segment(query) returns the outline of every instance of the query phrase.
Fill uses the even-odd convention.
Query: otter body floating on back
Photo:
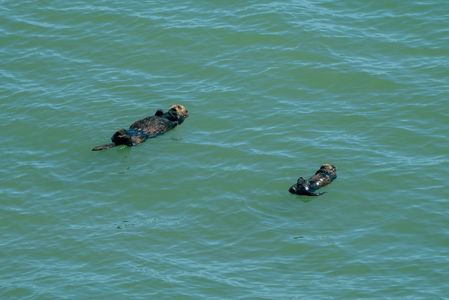
[[[149,138],[154,138],[174,128],[182,123],[189,115],[188,110],[182,105],[176,104],[171,106],[169,110],[165,113],[161,110],[157,110],[155,114],[135,122],[130,126],[128,130],[124,129],[117,130],[111,138],[112,143],[102,145],[94,147],[91,151],[98,151],[114,147],[120,145],[133,146],[144,142]]]
[[[335,179],[337,178],[336,169],[334,165],[328,164],[323,164],[317,172],[311,177],[307,180],[300,176],[296,184],[292,185],[289,190],[290,193],[299,195],[318,196],[325,193],[316,193],[317,190],[331,183]]]

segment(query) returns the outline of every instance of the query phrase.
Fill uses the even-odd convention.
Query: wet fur
[[[328,164],[323,164],[320,168],[314,175],[307,180],[303,177],[299,177],[296,184],[292,185],[289,190],[290,193],[299,195],[318,196],[325,193],[317,193],[316,191],[321,188],[331,183],[335,179],[337,178],[336,169],[334,165]]]
[[[157,110],[155,114],[135,122],[127,129],[121,129],[114,133],[111,139],[112,143],[100,145],[93,148],[92,151],[99,151],[111,148],[120,145],[132,146],[140,144],[144,142],[149,138],[154,138],[170,130],[183,123],[185,119],[189,116],[188,110],[182,105],[176,104],[171,106],[169,110],[165,112],[162,110]]]

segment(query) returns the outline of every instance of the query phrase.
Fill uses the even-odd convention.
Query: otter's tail
[[[93,148],[92,147],[92,151],[99,151],[111,148],[117,146],[115,143],[108,143],[110,144],[105,144],[97,146]]]

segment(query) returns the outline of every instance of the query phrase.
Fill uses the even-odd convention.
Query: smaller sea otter
[[[290,193],[299,195],[318,196],[325,193],[316,193],[317,190],[331,183],[335,179],[337,178],[336,167],[330,164],[323,164],[317,172],[311,177],[307,180],[300,176],[296,184],[292,185],[289,190]]]
[[[170,130],[183,123],[185,119],[189,116],[189,111],[182,105],[176,104],[171,106],[169,110],[164,113],[163,110],[157,110],[155,114],[135,122],[130,126],[128,130],[124,129],[117,130],[111,138],[112,143],[102,145],[94,147],[91,151],[99,151],[121,145],[133,146],[144,142],[149,138],[154,138]]]

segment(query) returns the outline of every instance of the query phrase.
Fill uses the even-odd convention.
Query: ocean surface
[[[310,0],[270,1],[179,1],[6,1],[0,1],[0,121],[1,137],[0,178],[0,299],[449,299],[449,0],[352,1]],[[112,133],[160,109],[167,109],[175,102],[187,106],[191,116],[175,130],[135,147],[120,147],[93,153],[91,147],[109,142]],[[299,176],[310,177],[325,162],[337,167],[338,177],[320,197],[295,196],[287,191]]]

